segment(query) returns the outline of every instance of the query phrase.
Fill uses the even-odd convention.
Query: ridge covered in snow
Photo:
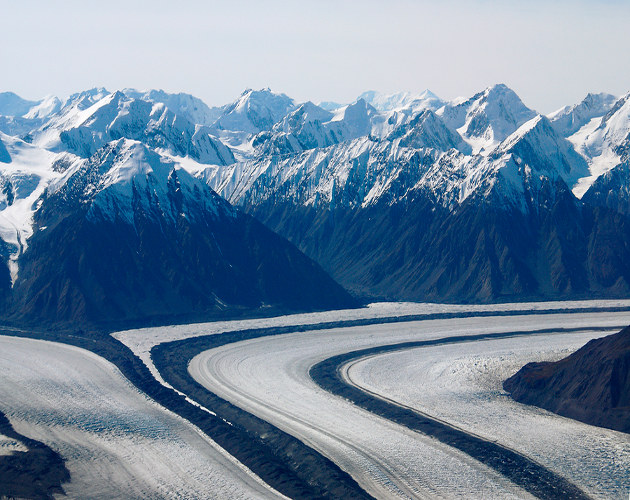
[[[174,222],[180,217],[195,218],[201,213],[214,213],[218,217],[234,217],[234,209],[208,187],[205,183],[194,177],[170,157],[161,155],[140,142],[127,139],[121,139],[111,142],[87,159],[75,161],[60,177],[52,181],[48,187],[47,197],[56,196],[63,199],[80,198],[84,204],[89,204],[87,217],[105,219],[114,222],[120,220],[134,226],[134,214],[140,206],[146,215],[158,214]]]
[[[547,182],[563,184],[579,198],[591,188],[599,191],[588,196],[592,200],[627,199],[623,192],[612,197],[604,192],[623,175],[604,175],[628,163],[630,152],[630,93],[618,99],[608,94],[590,94],[581,102],[543,117],[527,107],[509,87],[499,83],[468,98],[446,103],[431,92],[384,94],[368,90],[350,105],[298,103],[286,95],[266,89],[245,91],[232,103],[212,108],[194,96],[161,91],[125,89],[113,93],[103,88],[88,89],[61,100],[53,95],[34,102],[9,92],[0,94],[0,235],[13,276],[17,273],[17,260],[27,247],[40,197],[54,193],[71,179],[87,175],[92,164],[99,171],[97,186],[109,186],[105,193],[121,189],[135,164],[134,190],[167,164],[190,197],[205,184],[236,205],[253,207],[272,200],[287,200],[304,207],[362,207],[405,203],[423,194],[438,206],[453,211],[468,199],[492,197],[525,213],[532,208],[531,193]],[[164,186],[153,186],[158,205],[169,206]],[[103,213],[114,213],[109,200]],[[110,163],[118,166],[113,170],[101,171]]]
[[[577,122],[578,130],[569,129],[567,133],[573,132],[568,138],[577,150],[587,161],[589,165],[589,174],[581,178],[574,191],[577,196],[582,197],[595,182],[600,177],[623,163],[627,163],[630,159],[629,153],[630,149],[630,93],[616,99],[604,94],[594,96],[590,95],[572,111],[573,115],[577,113],[581,118]],[[562,114],[551,116],[554,124],[563,123]]]
[[[503,84],[497,84],[460,103],[448,103],[437,112],[448,126],[457,130],[471,145],[475,153],[487,151],[494,147],[526,122],[534,117],[536,113],[524,105],[516,93]]]
[[[373,90],[362,93],[356,100],[362,99],[379,111],[391,112],[393,111],[410,109],[414,112],[422,111],[426,109],[437,110],[446,103],[428,89],[418,94],[413,94],[409,92],[399,92],[391,94],[385,94]]]

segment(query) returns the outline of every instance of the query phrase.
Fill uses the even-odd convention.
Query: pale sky
[[[269,87],[299,100],[350,102],[365,90],[421,92],[426,87],[444,99],[471,95],[494,83],[504,83],[514,89],[528,106],[545,113],[580,100],[589,92],[608,92],[619,95],[630,91],[630,0],[449,0],[433,1],[391,0],[307,0],[154,1],[0,0],[0,91],[12,91],[32,100],[51,93],[61,97],[99,85],[113,91],[124,87],[153,88],[194,94],[210,105],[221,105],[235,99],[244,89]]]

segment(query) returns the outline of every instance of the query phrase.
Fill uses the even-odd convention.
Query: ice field
[[[414,409],[473,434],[515,450],[576,485],[593,498],[627,498],[630,473],[630,437],[625,434],[583,424],[537,408],[514,402],[502,389],[502,382],[529,361],[560,359],[591,340],[615,332],[630,322],[630,311],[591,312],[591,307],[624,308],[630,301],[583,301],[479,306],[392,303],[374,304],[364,309],[132,330],[113,334],[148,365],[158,380],[163,382],[149,355],[152,347],[167,342],[246,329],[447,313],[511,311],[507,316],[458,317],[339,327],[253,338],[201,352],[189,364],[189,374],[210,391],[292,435],[336,463],[375,498],[531,498],[530,494],[490,467],[433,438],[376,415],[322,389],[310,378],[309,369],[329,357],[357,350],[412,341],[429,341],[458,336],[520,332],[517,336],[422,347],[365,356],[339,367],[346,382],[381,398]],[[115,366],[91,352],[59,343],[0,336],[0,407],[18,433],[48,445],[64,457],[72,479],[62,487],[71,498],[156,498],[276,498],[281,496],[189,422],[158,405],[125,379]],[[0,434],[0,456],[24,450],[24,445]],[[566,309],[572,312],[531,313]]]
[[[533,407],[515,402],[502,389],[502,382],[527,362],[560,359],[580,347],[590,339],[604,336],[603,332],[541,335],[482,341],[407,350],[365,358],[347,366],[344,373],[350,383],[373,393],[444,420],[460,428],[517,450],[564,477],[569,478],[594,498],[622,498],[630,485],[630,435],[592,426]]]
[[[164,409],[142,394],[123,377],[115,366],[88,351],[61,344],[34,340],[0,336],[0,408],[7,416],[17,432],[46,444],[62,455],[71,474],[71,481],[63,486],[69,498],[274,498],[279,496],[185,420]],[[7,448],[0,436],[0,450]]]
[[[527,497],[526,493],[513,485],[503,477],[465,455],[421,434],[413,432],[374,415],[324,391],[311,380],[308,373],[312,365],[334,355],[368,347],[414,340],[426,340],[458,335],[556,328],[576,328],[592,326],[617,326],[630,322],[630,312],[617,313],[581,313],[540,316],[523,316],[480,318],[465,318],[343,328],[261,338],[227,345],[207,351],[194,358],[189,368],[191,375],[213,392],[305,441],[348,471],[368,492],[380,498],[437,496],[444,497]],[[605,448],[606,436],[612,436],[608,455],[615,454],[621,461],[621,472],[627,467],[628,439],[623,435],[580,424],[581,437],[587,440],[578,453],[587,453],[589,441],[599,442],[601,446],[592,451],[593,456]],[[533,408],[525,425],[547,420],[560,427],[568,420]],[[601,332],[564,335],[570,346],[565,353],[580,346],[591,338],[602,336]],[[606,485],[589,485],[591,490],[606,494],[619,478],[601,479]],[[533,351],[548,350],[541,338],[522,337],[517,340],[522,343],[532,340],[537,343]],[[552,357],[557,357],[560,343],[553,335],[547,335],[551,340],[549,350]],[[485,348],[482,342],[460,344],[472,356],[481,343],[481,354]],[[573,453],[574,443],[569,440],[558,453]],[[405,392],[409,382],[398,380],[400,391]],[[411,394],[418,390],[417,385],[409,388]],[[512,359],[511,370],[519,369]],[[607,459],[601,458],[598,463],[603,465]],[[521,411],[527,414],[527,406]]]

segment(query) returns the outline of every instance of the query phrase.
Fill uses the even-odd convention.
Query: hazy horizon
[[[362,2],[347,1],[291,2],[278,0],[262,3],[240,0],[227,5],[219,2],[182,2],[176,7],[165,1],[126,3],[116,0],[99,9],[86,9],[85,4],[74,0],[54,5],[36,1],[1,2],[6,22],[0,37],[0,62],[4,70],[0,91],[12,91],[27,99],[39,99],[50,93],[62,97],[99,85],[111,91],[127,87],[191,93],[214,107],[234,100],[245,88],[270,88],[298,100],[350,102],[367,89],[390,93],[401,91],[418,93],[427,88],[445,100],[471,95],[494,83],[506,83],[531,107],[544,114],[579,101],[589,92],[605,92],[620,95],[630,90],[630,69],[621,58],[630,48],[630,40],[625,31],[630,5],[621,1],[603,1],[596,6],[586,1],[545,3],[541,1],[451,0],[440,2],[397,0],[384,5],[374,0]]]

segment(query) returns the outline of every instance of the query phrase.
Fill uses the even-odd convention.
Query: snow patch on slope
[[[26,250],[28,246],[28,239],[33,235],[33,215],[38,208],[37,201],[51,182],[61,175],[51,167],[58,155],[24,142],[17,138],[0,133],[0,140],[5,146],[11,160],[9,163],[0,163],[0,238],[10,245],[12,252],[8,263],[13,284],[17,278],[18,272],[17,260]]]
[[[630,93],[620,98],[605,115],[591,119],[569,138],[576,148],[587,160],[589,164],[590,175],[583,177],[573,192],[581,198],[598,177],[609,171],[625,160],[630,159]]]
[[[548,115],[548,116],[554,127],[562,136],[567,137],[574,134],[594,118],[601,117],[609,111],[617,100],[615,96],[603,93],[597,94],[589,93],[581,103],[571,106],[566,106]]]

